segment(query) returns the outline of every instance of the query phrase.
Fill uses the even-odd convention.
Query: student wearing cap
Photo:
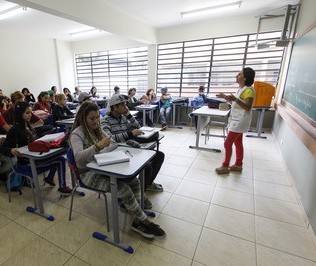
[[[78,109],[79,111],[81,105],[85,102],[90,102],[91,100],[92,95],[87,94],[89,93],[83,92],[78,96],[78,100],[79,104],[76,109],[76,112],[78,112]]]
[[[105,117],[101,119],[101,126],[105,132],[113,138],[117,142],[124,142],[128,140],[132,139],[136,136],[143,134],[142,130],[139,130],[140,126],[139,122],[130,114],[129,110],[126,105],[128,98],[127,96],[114,94],[109,101],[110,111]],[[163,163],[165,157],[164,153],[160,151],[156,151],[156,155],[152,160],[150,165],[145,168],[145,190],[150,191],[154,191],[159,192],[163,191],[162,185],[154,183],[154,181]],[[146,198],[145,203],[150,206],[151,205],[150,201]]]
[[[161,92],[160,103],[161,101],[160,110],[160,116],[161,120],[162,130],[165,130],[167,127],[167,122],[170,116],[172,103],[172,97],[169,93],[168,95],[168,89],[167,87],[163,87],[162,89],[161,87]]]

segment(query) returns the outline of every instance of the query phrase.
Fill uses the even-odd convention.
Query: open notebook
[[[145,127],[145,126],[138,129],[144,132],[144,134],[140,135],[139,135],[136,137],[143,138],[149,138],[154,134],[156,133],[156,129],[151,127]]]
[[[122,151],[111,151],[113,152],[105,153],[95,154],[94,156],[96,161],[99,166],[102,166],[107,165],[120,163],[129,161],[131,159]]]

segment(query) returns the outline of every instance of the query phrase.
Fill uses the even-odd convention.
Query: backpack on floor
[[[6,188],[8,191],[10,187],[10,191],[18,191],[21,196],[22,192],[21,190],[24,185],[25,179],[26,178],[16,173],[10,173],[10,182],[9,184],[7,180],[6,183]]]

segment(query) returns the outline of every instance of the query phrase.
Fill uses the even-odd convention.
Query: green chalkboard
[[[291,58],[284,91],[283,99],[287,102],[291,104],[306,115],[312,120],[316,121],[316,27],[310,31],[294,43]]]

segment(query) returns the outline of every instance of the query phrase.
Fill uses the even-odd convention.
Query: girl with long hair
[[[83,183],[90,187],[105,191],[110,191],[110,179],[108,176],[94,172],[89,170],[86,165],[94,159],[94,155],[100,152],[110,152],[117,148],[117,144],[100,128],[100,118],[98,106],[90,102],[86,102],[81,105],[76,117],[70,138],[70,142],[78,169]],[[152,238],[154,237],[161,238],[165,237],[165,232],[157,225],[149,221],[146,214],[145,214],[140,205],[140,199],[141,195],[140,186],[140,181],[135,177],[127,179],[118,179],[117,184],[118,196],[122,201],[127,210],[134,219],[131,229],[148,238]]]

